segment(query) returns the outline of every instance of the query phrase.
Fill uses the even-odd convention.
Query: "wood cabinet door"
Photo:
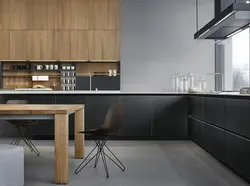
[[[71,32],[69,31],[63,31],[61,30],[57,32],[57,59],[62,60],[70,60],[71,58]]]
[[[97,30],[95,31],[90,31],[89,36],[89,56],[90,60],[115,60],[119,61],[120,57],[119,37],[119,31],[107,31]]]
[[[1,42],[0,49],[0,60],[9,60],[9,52],[10,46],[9,48],[10,40],[9,31],[0,31],[0,44]]]
[[[10,0],[10,28],[13,29],[27,29],[27,0]]]
[[[109,29],[113,30],[115,29],[119,29],[119,23],[120,5],[119,1],[112,0],[114,1],[108,0],[92,0],[94,1],[90,1],[90,21],[89,23],[90,29]]]
[[[83,29],[81,30],[88,29],[89,27],[89,1],[83,0],[85,1],[74,0],[72,1],[71,2],[71,29]]]
[[[60,59],[58,57],[58,43],[57,38],[58,40],[58,35],[57,31],[53,30],[47,30],[47,59],[50,60],[56,60]]]
[[[10,15],[10,1],[8,0],[0,0],[0,30],[3,29],[9,29]]]
[[[27,18],[28,24],[28,29],[46,29],[47,27],[47,0],[28,0],[28,20]]]
[[[47,58],[47,31],[45,30],[29,30],[27,34],[28,40],[28,60],[46,60]]]
[[[74,60],[87,60],[89,59],[88,54],[88,39],[89,41],[88,35],[88,31],[71,31],[71,59]]]
[[[57,0],[48,0],[47,5],[47,29],[57,29],[58,22],[57,15],[58,17],[58,13]]]
[[[57,14],[57,28],[60,29],[70,29],[71,27],[71,4],[70,0],[59,0],[57,3],[57,9],[58,7]]]
[[[10,60],[27,60],[27,31],[10,31]]]

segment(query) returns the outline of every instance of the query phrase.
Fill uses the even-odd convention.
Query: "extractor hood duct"
[[[250,26],[250,5],[249,1],[244,2],[246,3],[234,3],[232,4],[227,8],[223,11],[217,14],[216,14],[215,18],[198,31],[194,36],[195,39],[214,39],[219,40],[226,39],[241,31]]]

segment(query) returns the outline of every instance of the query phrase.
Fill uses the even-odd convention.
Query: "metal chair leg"
[[[123,171],[125,171],[126,168],[125,167],[123,164],[117,157],[109,148],[105,143],[106,150],[107,149],[108,150],[119,163],[119,164],[116,162],[109,156],[105,153],[106,156],[114,163]]]
[[[100,139],[99,141],[95,141],[98,146],[97,154],[94,165],[94,168],[96,168],[100,155],[101,151],[100,144]]]
[[[104,166],[106,174],[106,177],[109,178],[108,166],[107,165],[106,159],[104,153],[104,149],[102,149],[101,153],[102,159]]]
[[[27,140],[31,146],[33,150],[36,154],[38,156],[40,156],[40,153],[34,144],[31,140],[27,139]]]
[[[75,174],[78,174],[80,171],[81,173],[81,171],[91,160],[95,158],[97,154],[91,158],[88,162],[83,165],[83,164],[88,158],[97,147],[97,144],[87,156],[76,169],[75,172]]]

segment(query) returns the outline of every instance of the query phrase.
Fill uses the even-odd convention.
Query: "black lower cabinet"
[[[107,113],[110,107],[118,101],[118,96],[114,95],[89,95],[86,97],[85,114],[85,129],[88,130],[98,128],[102,125],[104,124],[104,120]]]
[[[203,124],[203,137],[202,135],[203,141],[203,148],[219,160],[223,162],[225,162],[225,136],[226,132],[223,130],[217,127],[204,123]]]
[[[197,120],[190,117],[189,116],[188,127],[188,135],[192,140],[193,141],[199,145],[202,146],[202,128],[203,124],[202,122]]]
[[[187,139],[187,106],[188,108],[187,101],[187,97],[177,96],[155,96],[153,97],[152,98],[152,107],[153,111],[152,112],[153,116],[152,127],[152,134],[153,138],[165,140],[183,140]]]
[[[223,128],[225,127],[225,99],[218,97],[203,97],[203,116],[202,120],[204,121]]]
[[[35,139],[52,139],[54,135],[54,121],[52,120],[39,120],[37,125],[30,125],[28,129],[27,134],[31,137]],[[52,95],[37,94],[33,94],[31,95],[25,95],[27,100],[28,100],[29,104],[55,104],[55,102],[56,96],[52,94]]]
[[[250,181],[250,140],[246,139],[236,135],[230,133],[226,133],[226,162],[230,167],[249,181]]]
[[[250,108],[250,100],[242,99],[226,99],[226,123],[226,129],[241,136],[243,136],[250,139],[250,116],[249,112]]]
[[[123,120],[121,128],[121,136],[136,139],[140,139],[144,138],[149,139],[151,135],[151,100],[150,96],[139,96],[128,95],[124,96],[120,96],[119,98],[119,102],[123,102],[124,104],[124,113]]]

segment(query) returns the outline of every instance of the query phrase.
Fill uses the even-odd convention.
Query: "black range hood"
[[[197,32],[194,36],[195,39],[213,39],[220,40],[229,38],[233,35],[249,27],[250,23],[250,4],[246,3],[233,3],[227,8],[216,16],[216,17]]]

